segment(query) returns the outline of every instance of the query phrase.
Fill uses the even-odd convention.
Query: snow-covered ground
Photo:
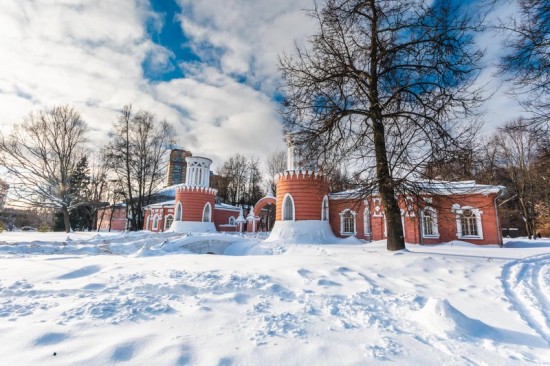
[[[503,249],[496,246],[479,247],[459,242],[436,246],[408,245],[408,250],[395,253],[385,251],[385,242],[289,245],[279,241],[265,242],[229,235],[198,235],[135,233],[128,234],[104,233],[5,233],[0,233],[0,363],[4,365],[28,365],[61,364],[96,365],[122,363],[145,365],[356,365],[395,363],[402,365],[495,365],[550,364],[550,240],[516,240],[507,242]],[[229,254],[217,255],[195,254],[208,252]]]

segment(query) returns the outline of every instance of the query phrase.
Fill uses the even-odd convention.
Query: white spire
[[[245,223],[246,221],[243,215],[243,210],[241,205],[240,209],[240,213],[238,217],[235,222],[238,223]]]
[[[271,185],[269,185],[268,194],[267,192],[266,198],[275,198]]]

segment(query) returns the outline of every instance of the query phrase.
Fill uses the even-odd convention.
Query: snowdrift
[[[289,244],[339,244],[343,243],[350,244],[359,244],[362,242],[354,237],[343,239],[341,239],[335,236],[332,231],[328,221],[312,220],[305,220],[303,221],[276,221],[270,235],[265,241],[270,242],[280,241]]]

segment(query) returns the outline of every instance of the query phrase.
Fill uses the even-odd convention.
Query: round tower
[[[305,161],[299,150],[294,144],[291,136],[287,136],[286,141],[288,145],[287,162],[287,170],[277,175],[276,190],[276,221],[269,239],[283,239],[289,242],[295,241],[300,242],[307,240],[311,242],[324,242],[334,237],[329,225],[328,208],[329,182],[323,175],[318,172],[314,162]]]
[[[213,220],[215,201],[217,190],[210,188],[210,167],[212,160],[207,158],[195,156],[190,156],[185,158],[187,163],[186,172],[186,178],[185,183],[176,187],[175,206],[175,218],[171,228],[172,231],[183,232],[215,232],[216,230]]]

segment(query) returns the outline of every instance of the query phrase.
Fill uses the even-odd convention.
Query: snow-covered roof
[[[167,200],[169,201],[165,201],[152,204],[149,205],[144,207],[145,208],[158,208],[168,206],[174,206],[175,204],[175,200]]]
[[[476,194],[488,195],[489,194],[497,194],[506,190],[506,187],[497,185],[488,185],[478,184],[474,181],[461,181],[455,182],[447,181],[425,180],[419,180],[410,184],[412,190],[418,191],[420,194],[441,195],[453,195]],[[359,188],[329,194],[329,198],[333,200],[344,199],[358,199],[365,196],[363,191]],[[379,191],[375,190],[371,193],[377,195]]]
[[[235,206],[223,203],[216,203],[215,206],[216,209],[226,210],[235,211],[240,211],[240,208]]]

